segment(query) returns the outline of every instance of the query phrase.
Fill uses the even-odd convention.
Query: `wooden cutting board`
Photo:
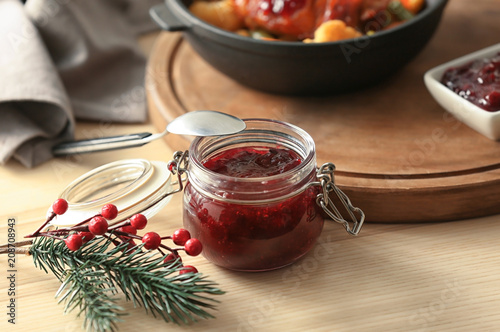
[[[204,109],[218,110],[244,118],[267,118],[281,120],[297,125],[310,133],[316,142],[318,163],[333,162],[337,167],[336,182],[349,196],[354,204],[364,210],[368,221],[389,222],[410,222],[454,220],[500,213],[500,143],[485,138],[451,116],[434,101],[423,84],[423,74],[429,69],[439,64],[498,42],[500,11],[495,0],[483,0],[472,6],[465,0],[454,0],[449,3],[438,31],[427,47],[405,68],[390,79],[372,88],[340,96],[305,98],[278,96],[255,91],[238,84],[215,70],[195,53],[179,33],[162,33],[157,40],[148,65],[146,82],[151,120],[160,131],[174,118],[191,110]],[[187,149],[191,138],[170,135],[165,138],[172,149]],[[464,23],[474,17],[474,26]]]

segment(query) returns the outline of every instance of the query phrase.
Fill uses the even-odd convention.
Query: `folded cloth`
[[[147,120],[144,85],[145,59],[136,42],[136,33],[153,27],[147,14],[149,7],[160,0],[28,0],[24,6],[17,0],[0,0],[0,162],[4,163],[13,157],[29,168],[52,158],[51,148],[59,142],[72,139],[74,135],[75,118],[96,121],[141,122]]]

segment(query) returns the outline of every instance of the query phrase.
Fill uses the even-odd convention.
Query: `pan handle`
[[[179,31],[184,31],[190,28],[190,26],[181,21],[167,6],[166,4],[160,4],[150,8],[149,13],[152,19],[164,30],[172,32]]]

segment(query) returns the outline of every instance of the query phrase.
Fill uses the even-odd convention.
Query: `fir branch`
[[[89,331],[117,331],[116,323],[122,320],[119,317],[125,315],[121,306],[116,305],[116,300],[110,297],[108,293],[112,293],[112,287],[105,275],[104,271],[96,271],[84,265],[67,271],[64,275],[64,280],[60,288],[56,294],[56,297],[60,297],[58,303],[65,302],[64,312],[67,313],[78,307],[80,310],[77,316],[80,316],[83,312],[85,316],[84,323],[84,327]]]
[[[30,250],[36,265],[46,272],[50,269],[63,283],[70,278],[72,287],[83,287],[83,283],[90,282],[95,279],[90,278],[91,273],[99,273],[104,282],[99,283],[94,286],[114,292],[118,289],[124,293],[127,300],[133,302],[135,306],[140,306],[155,317],[160,315],[166,322],[173,322],[177,324],[195,322],[199,319],[214,318],[204,309],[215,309],[215,305],[218,301],[208,296],[224,294],[216,284],[207,280],[199,273],[193,273],[177,274],[182,267],[178,260],[169,264],[163,263],[164,257],[153,252],[142,250],[142,244],[132,250],[127,250],[127,244],[123,244],[110,248],[111,240],[104,238],[97,238],[91,241],[76,251],[69,251],[63,241],[56,241],[52,238],[42,237],[36,239]],[[94,322],[99,320],[100,313],[85,311],[86,319]],[[88,273],[87,278],[80,279],[73,277],[78,271]],[[74,306],[74,298],[66,304],[70,307]],[[84,305],[82,311],[86,310]],[[69,268],[70,272],[65,271]]]
[[[35,267],[38,267],[48,273],[48,269],[63,283],[63,275],[65,272],[67,266],[66,261],[71,261],[70,253],[63,241],[55,241],[55,239],[47,237],[39,237],[35,239],[33,244],[30,248],[30,253],[33,257]]]

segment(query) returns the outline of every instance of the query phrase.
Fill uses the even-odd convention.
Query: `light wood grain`
[[[216,267],[200,257],[187,257],[186,261],[196,266],[211,279],[217,281],[227,294],[223,295],[214,320],[203,321],[188,327],[179,327],[145,315],[141,309],[134,309],[130,303],[119,301],[130,313],[119,326],[121,332],[170,330],[174,331],[371,331],[454,331],[498,331],[500,327],[500,260],[498,236],[500,232],[500,215],[445,223],[366,224],[359,237],[352,238],[338,225],[331,222],[326,224],[317,246],[298,263],[282,269],[265,273],[238,273]],[[17,222],[16,232],[19,240],[40,224],[47,209],[59,192],[74,178],[100,165],[116,160],[128,158],[144,158],[152,160],[167,160],[179,145],[168,146],[160,140],[139,148],[80,156],[76,158],[56,159],[29,171],[13,161],[0,168],[0,243],[7,242],[7,218],[15,217]],[[82,319],[76,318],[74,314],[62,315],[62,306],[56,304],[54,296],[60,284],[55,278],[35,268],[30,257],[18,257],[16,262],[17,276],[17,325],[7,324],[7,256],[0,256],[0,331],[42,331],[69,332],[81,330]],[[150,229],[166,234],[181,226],[181,196],[175,196],[172,200],[151,222]],[[103,134],[109,135],[156,130],[153,125],[116,125],[108,126],[80,123],[77,127],[79,137]],[[463,0],[452,0],[450,8],[464,4]],[[477,16],[471,19],[480,27],[484,24]]]
[[[130,304],[121,302],[130,312],[125,322],[119,325],[121,331],[154,330],[168,328],[172,331],[276,331],[281,330],[300,331],[307,330],[330,331],[493,331],[500,326],[500,315],[497,309],[500,304],[500,262],[497,237],[500,227],[499,216],[451,223],[394,225],[384,224],[367,224],[359,238],[351,238],[337,224],[327,223],[317,246],[303,259],[292,266],[268,273],[237,273],[216,267],[199,257],[187,259],[220,285],[227,293],[221,297],[217,319],[200,322],[187,328],[170,325],[146,315],[139,309],[133,309]],[[72,314],[62,316],[62,306],[55,304],[54,295],[60,285],[53,277],[34,268],[30,257],[18,257],[17,267],[18,307],[17,325],[12,330],[4,318],[0,322],[2,332],[9,326],[9,331],[78,331],[82,322]],[[40,222],[40,217],[52,199],[31,194],[27,188],[24,193],[37,208],[24,211],[20,210],[1,216],[0,234],[6,235],[5,218],[16,215],[19,224],[16,230],[20,236],[33,230]],[[153,219],[150,229],[163,233],[170,232],[181,224],[181,197],[175,197],[168,206]],[[1,284],[2,299],[7,299],[5,280]],[[6,257],[0,257],[1,265],[5,267]],[[119,156],[130,157],[136,155],[132,153]]]
[[[161,35],[152,51],[147,77],[150,112],[152,121],[159,130],[175,117],[195,109],[213,109],[226,112],[242,118],[271,118],[295,124],[310,133],[315,141],[319,163],[332,162],[337,166],[336,182],[366,214],[369,221],[396,222],[437,221],[463,219],[500,213],[500,143],[490,140],[474,131],[453,117],[438,105],[426,89],[423,82],[423,73],[436,65],[475,50],[497,43],[498,37],[490,32],[500,18],[497,2],[485,0],[477,2],[471,9],[467,1],[451,1],[436,35],[425,49],[408,66],[388,80],[372,88],[345,95],[317,98],[298,98],[266,94],[244,87],[217,71],[202,59],[179,34],[165,33]],[[188,147],[188,139],[170,136],[165,139],[171,145]],[[480,20],[473,26],[463,23],[471,17]]]

